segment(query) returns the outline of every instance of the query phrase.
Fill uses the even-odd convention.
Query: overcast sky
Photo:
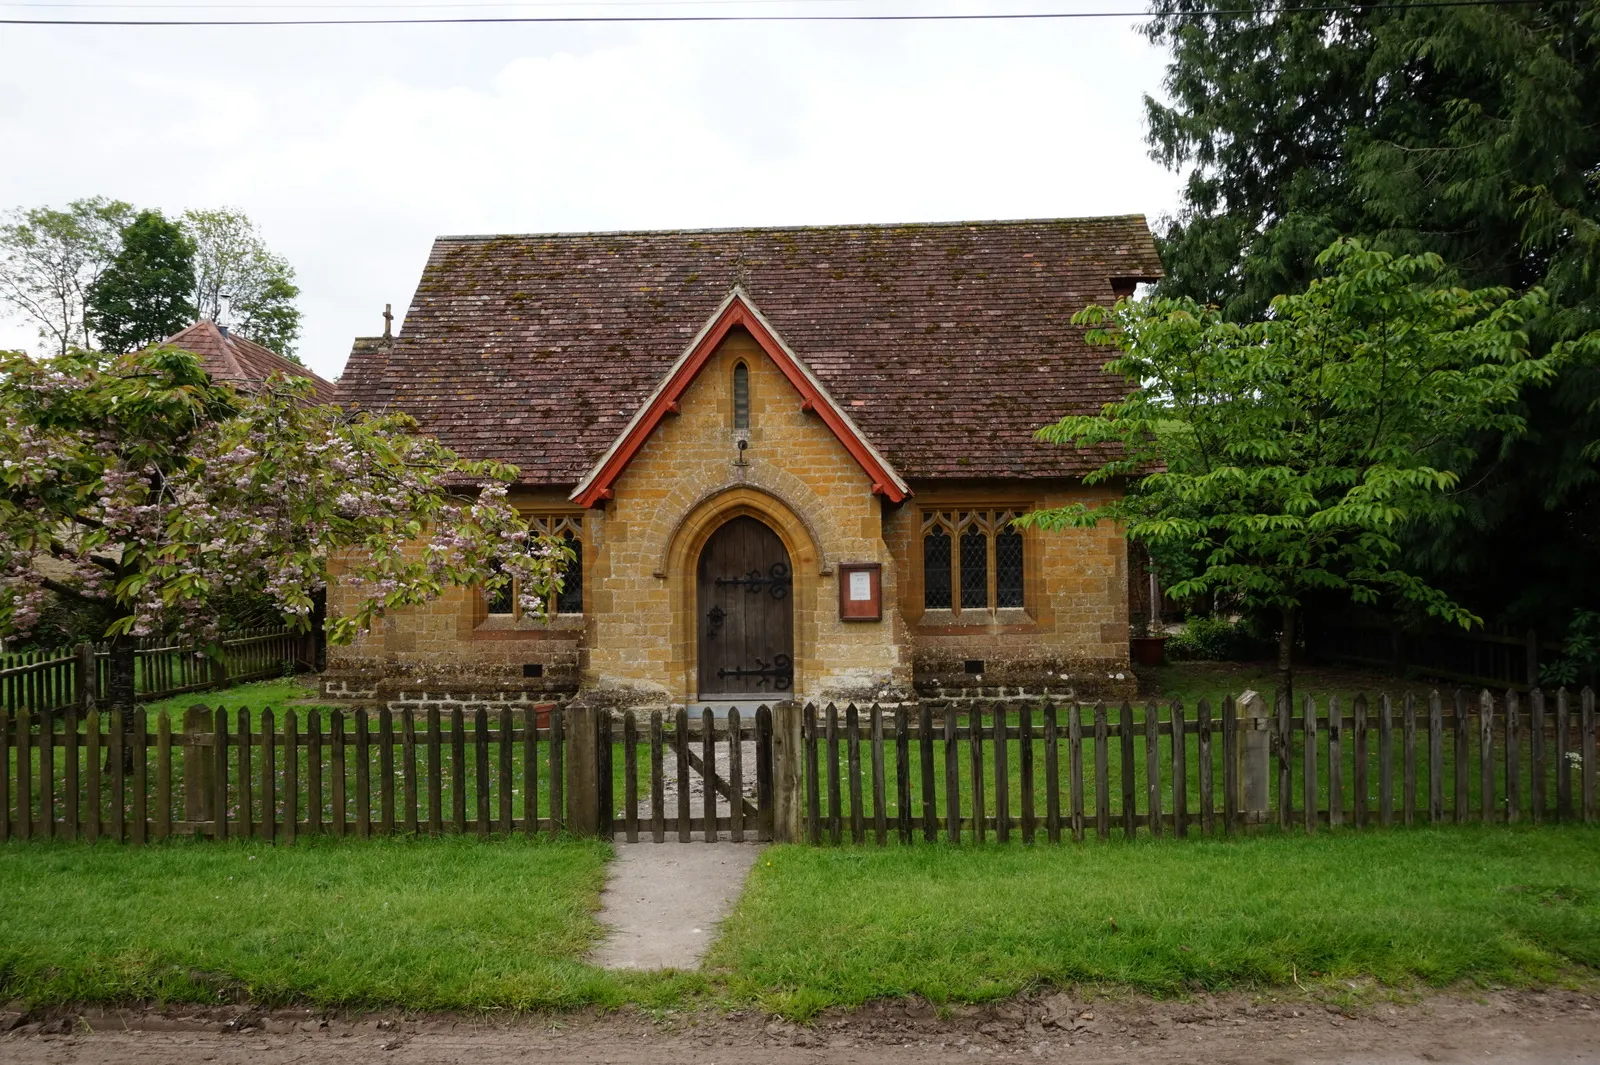
[[[354,336],[380,333],[383,304],[402,314],[437,234],[956,220],[1166,212],[1175,208],[1179,178],[1147,158],[1141,95],[1158,91],[1165,55],[1138,35],[1133,18],[996,23],[266,28],[261,29],[0,27],[0,207],[54,205],[97,193],[174,213],[188,207],[239,206],[297,271],[305,322],[299,354],[323,375],[339,374]],[[842,0],[642,5],[635,0],[558,7],[477,5],[458,14],[504,14],[1103,9],[1131,6],[1120,0]],[[58,8],[36,3],[0,6],[0,17],[184,17],[184,10],[146,0]],[[366,16],[383,12],[353,0],[318,5],[302,0],[261,14]],[[36,347],[32,326],[0,320],[0,347]],[[393,14],[440,14],[410,6]]]

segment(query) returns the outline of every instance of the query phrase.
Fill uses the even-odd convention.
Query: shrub
[[[1223,618],[1191,615],[1186,621],[1184,630],[1172,636],[1166,644],[1166,655],[1175,660],[1199,660],[1222,661],[1249,659],[1269,656],[1272,652],[1272,642],[1251,619],[1230,620]]]
[[[1585,676],[1592,678],[1600,665],[1600,612],[1576,610],[1568,626],[1563,646],[1563,658],[1544,664],[1541,669],[1541,679],[1547,684],[1573,686]]]

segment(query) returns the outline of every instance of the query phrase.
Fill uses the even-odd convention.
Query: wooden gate
[[[788,554],[774,530],[752,517],[735,517],[715,531],[701,552],[698,568],[698,683],[700,697],[732,695],[781,698],[793,688],[793,644],[792,575]]]
[[[763,705],[746,718],[734,707],[720,717],[707,707],[695,719],[682,707],[669,717],[656,710],[646,718],[629,710],[618,719],[607,713],[599,718],[599,783],[600,835],[635,842],[643,839],[655,842],[728,839],[735,842],[772,840],[774,829],[773,723],[771,710]],[[613,764],[619,739],[622,766]]]

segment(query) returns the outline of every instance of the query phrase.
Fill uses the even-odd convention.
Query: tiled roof
[[[303,366],[292,362],[263,346],[221,329],[211,320],[201,320],[166,339],[163,343],[197,355],[213,380],[226,382],[243,391],[251,391],[275,372],[307,379],[314,384],[313,400],[318,403],[331,403],[337,401],[336,386]]]
[[[1070,317],[1087,304],[1113,302],[1114,287],[1161,274],[1154,243],[1142,216],[1037,221],[438,238],[401,331],[391,346],[358,344],[339,386],[341,399],[366,409],[407,411],[428,431],[465,456],[512,461],[528,484],[572,485],[604,452],[735,285],[742,285],[791,348],[903,475],[912,480],[1080,476],[1100,463],[1094,455],[1035,442],[1032,430],[1069,412],[1090,413],[1121,394],[1122,383],[1099,370],[1109,354],[1087,346]]]

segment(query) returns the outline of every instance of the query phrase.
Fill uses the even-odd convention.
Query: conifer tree
[[[197,312],[193,303],[195,245],[178,224],[166,219],[157,211],[145,210],[123,230],[121,250],[89,290],[85,322],[104,348],[116,352],[130,352],[154,344],[191,324]]]

